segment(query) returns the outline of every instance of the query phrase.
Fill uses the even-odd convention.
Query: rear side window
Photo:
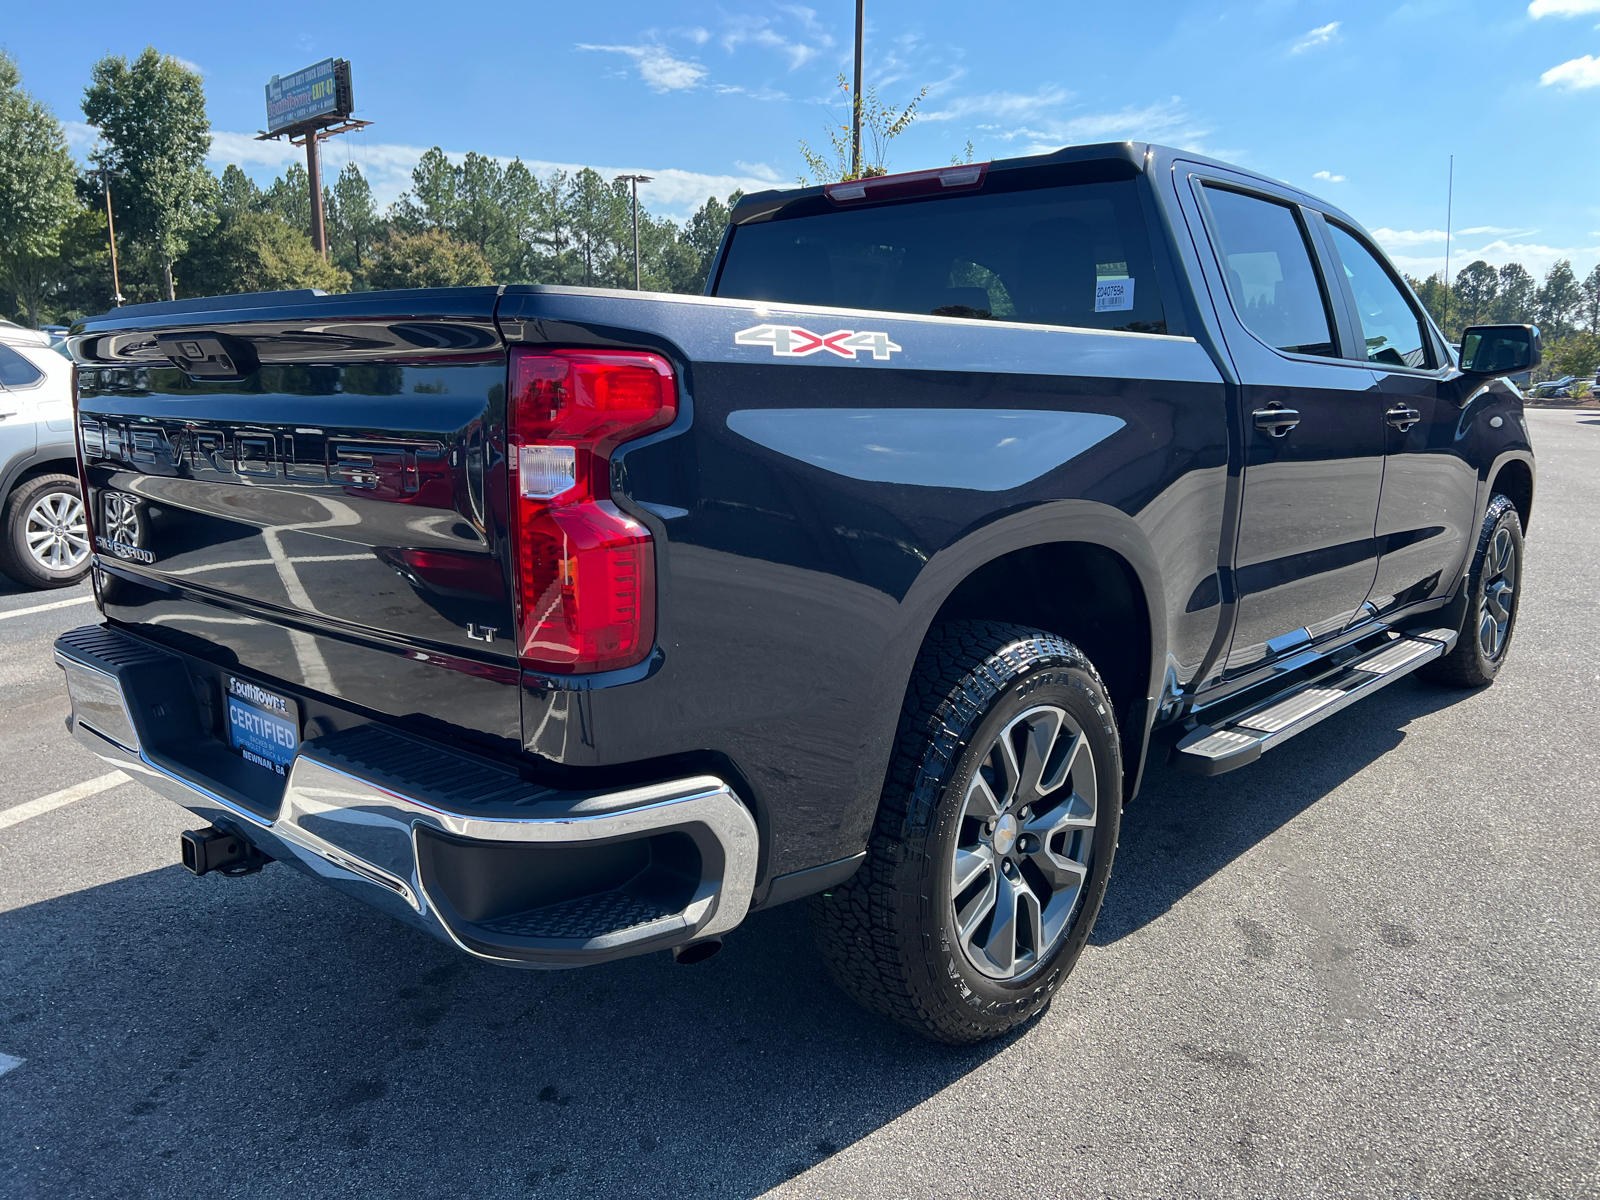
[[[1432,366],[1427,337],[1420,317],[1392,277],[1371,251],[1346,230],[1330,222],[1328,227],[1354,295],[1365,344],[1363,355],[1371,363],[1428,370]]]
[[[11,347],[0,344],[0,385],[11,387],[27,387],[39,382],[43,377],[43,372]]]
[[[722,297],[1164,334],[1166,323],[1145,222],[1134,180],[1121,180],[988,194],[981,193],[857,209],[844,209],[735,227],[714,295]]]
[[[1207,185],[1205,191],[1214,220],[1220,258],[1236,313],[1249,331],[1272,347],[1288,352],[1331,357],[1336,354],[1325,293],[1313,265],[1306,234],[1297,215],[1289,206]]]

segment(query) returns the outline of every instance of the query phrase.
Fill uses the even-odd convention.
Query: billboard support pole
[[[328,255],[325,228],[320,166],[319,131],[311,130],[305,140],[310,197],[311,237],[313,248],[326,262]]]

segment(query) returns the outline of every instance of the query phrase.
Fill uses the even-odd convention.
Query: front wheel
[[[90,550],[84,507],[77,478],[51,473],[31,479],[16,487],[7,501],[0,519],[0,570],[18,583],[35,588],[67,587],[80,581],[89,569]]]
[[[959,622],[934,628],[914,671],[867,861],[854,878],[811,901],[816,938],[836,983],[862,1005],[941,1042],[970,1043],[1001,1035],[1042,1011],[1069,973],[1087,941],[1106,889],[1120,825],[1121,759],[1113,710],[1095,668],[1070,642],[1043,631],[999,623]]]
[[[1452,687],[1483,687],[1493,682],[1508,654],[1518,615],[1524,548],[1521,520],[1511,499],[1497,493],[1488,506],[1473,564],[1466,583],[1468,601],[1457,641],[1450,653],[1423,668],[1418,674],[1429,681]]]

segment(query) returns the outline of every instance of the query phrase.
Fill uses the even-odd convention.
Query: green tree
[[[1572,331],[1582,305],[1582,292],[1569,260],[1558,260],[1550,269],[1537,293],[1537,313],[1542,332],[1552,339],[1564,338]]]
[[[1536,301],[1537,285],[1532,275],[1519,263],[1508,263],[1499,269],[1499,286],[1494,318],[1497,323],[1516,324],[1531,323],[1536,320]]]
[[[1424,308],[1448,339],[1455,340],[1446,320],[1446,292],[1441,273],[1435,273],[1422,280],[1406,275],[1406,281],[1421,302]]]
[[[16,59],[0,49],[0,283],[13,294],[31,324],[38,326],[50,267],[60,254],[63,234],[80,208],[74,189],[76,169],[66,144],[62,126],[48,107],[23,90]]]
[[[262,193],[261,208],[278,216],[288,225],[310,236],[311,218],[309,175],[305,166],[298,161],[290,164],[284,175],[276,178]]]
[[[1600,264],[1597,264],[1585,278],[1580,286],[1581,297],[1580,314],[1580,323],[1585,326],[1591,334],[1600,334]]]
[[[851,114],[859,104],[861,133],[861,178],[886,175],[890,143],[915,121],[917,105],[926,97],[930,87],[924,86],[910,102],[900,108],[883,104],[870,84],[860,97],[853,96],[850,83],[842,72],[838,77],[837,86],[843,92],[846,111]],[[799,144],[800,153],[806,162],[811,179],[804,174],[797,177],[801,185],[828,183],[858,178],[852,171],[852,120],[848,117],[842,122],[824,127],[830,146],[822,152],[814,150],[803,139]]]
[[[382,233],[382,223],[373,200],[368,180],[354,162],[349,162],[341,171],[334,183],[325,216],[331,259],[360,282],[374,242]]]
[[[626,184],[616,181],[609,185],[592,168],[585,168],[568,179],[564,199],[572,234],[573,250],[583,278],[572,280],[585,286],[617,287],[632,285],[631,232],[631,198]]]
[[[1550,347],[1541,373],[1550,378],[1558,378],[1569,375],[1592,380],[1600,366],[1600,337],[1590,333],[1576,332],[1554,342]]]
[[[1477,259],[1459,272],[1455,282],[1453,306],[1463,327],[1487,323],[1493,320],[1499,287],[1499,277],[1497,271],[1485,261]]]
[[[120,230],[146,246],[160,270],[166,298],[176,298],[171,265],[186,247],[189,237],[208,226],[217,183],[203,165],[211,140],[201,77],[175,59],[148,47],[131,64],[126,57],[109,55],[96,62],[83,104],[86,119],[101,132],[111,159],[127,176],[112,186]]]
[[[366,272],[366,283],[376,289],[396,289],[485,285],[494,282],[492,269],[476,248],[458,241],[440,229],[427,229],[417,233],[407,233],[398,229],[374,245]]]
[[[217,213],[224,221],[231,216],[248,212],[263,211],[265,206],[262,190],[236,165],[230,164],[225,167],[219,183],[217,203]]]
[[[339,267],[328,263],[313,249],[309,236],[273,212],[244,211],[226,219],[212,235],[195,241],[179,264],[178,273],[185,296],[228,294],[307,288],[318,288],[329,292],[349,290],[350,274]]]
[[[712,196],[689,218],[684,233],[685,240],[697,257],[697,271],[683,291],[703,292],[707,283],[710,267],[719,249],[731,216],[731,211],[743,196],[742,190],[737,190],[728,196],[725,203]]]

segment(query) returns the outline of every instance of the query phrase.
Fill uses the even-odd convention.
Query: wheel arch
[[[1491,476],[1484,502],[1485,510],[1495,494],[1505,494],[1516,508],[1524,532],[1530,524],[1535,482],[1531,461],[1519,456],[1507,458],[1499,464]]]
[[[1055,501],[1003,517],[972,530],[933,557],[905,601],[919,611],[908,667],[934,623],[962,619],[1009,621],[1047,630],[1075,643],[1099,670],[1115,709],[1123,743],[1125,800],[1136,794],[1147,748],[1166,650],[1166,615],[1159,563],[1142,530],[1121,511],[1087,500]]]

